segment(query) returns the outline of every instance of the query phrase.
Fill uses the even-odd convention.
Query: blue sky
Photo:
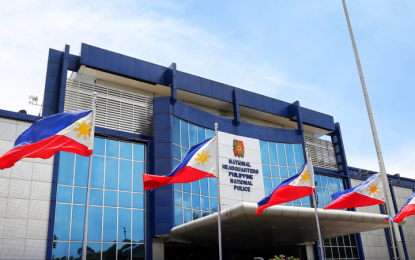
[[[42,101],[48,48],[62,50],[65,44],[70,44],[72,54],[79,54],[81,41],[86,43],[166,66],[175,61],[180,70],[266,95],[289,102],[299,101],[302,106],[332,115],[341,124],[349,166],[378,170],[376,155],[367,114],[342,6],[341,0],[249,1],[90,1],[86,3],[78,1],[16,1],[0,3],[0,69],[1,83],[0,108],[15,111],[24,108],[36,115],[38,108],[27,104],[29,94],[37,95]],[[348,7],[372,105],[388,174],[400,173],[404,176],[415,178],[415,138],[413,132],[415,125],[412,105],[415,94],[415,0],[392,1],[380,0],[348,0]]]

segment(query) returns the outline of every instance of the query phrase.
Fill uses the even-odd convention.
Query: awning
[[[222,233],[223,247],[227,247],[240,249],[245,248],[271,247],[278,246],[294,245],[318,240],[315,213],[313,208],[309,208],[285,206],[274,206],[265,210],[260,216],[256,215],[257,205],[256,203],[243,202],[221,212],[222,224]],[[347,211],[318,209],[319,217],[323,239],[327,238],[379,229],[388,228],[388,222],[384,220],[387,215]],[[171,236],[185,240],[197,245],[203,245],[213,247],[217,247],[218,241],[217,223],[218,213],[210,215],[176,227],[171,230]],[[405,224],[403,220],[400,225]]]

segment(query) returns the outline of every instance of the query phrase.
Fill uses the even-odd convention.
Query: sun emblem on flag
[[[244,145],[242,141],[239,141],[234,139],[233,141],[233,145],[234,149],[233,147],[234,154],[235,156],[244,158]]]
[[[201,162],[203,167],[205,162],[210,162],[207,160],[213,156],[207,154],[210,152],[208,150],[205,154],[205,152],[203,149],[201,154],[197,153],[197,154],[199,157],[194,160],[198,161],[197,165],[199,165]]]
[[[373,196],[377,195],[380,191],[381,188],[378,185],[380,184],[371,184],[373,185],[368,187],[370,188],[366,191],[369,191],[369,196],[370,196],[374,195]]]
[[[86,140],[88,135],[89,136],[90,136],[91,128],[91,122],[88,123],[88,124],[84,121],[86,120],[82,120],[82,121],[81,125],[79,122],[74,123],[79,127],[72,130],[79,133],[77,134],[77,138],[81,137],[83,134],[83,139]]]
[[[301,177],[299,181],[303,182],[302,183],[306,182],[309,183],[310,177],[309,171],[308,170],[306,171],[301,175],[299,176]]]

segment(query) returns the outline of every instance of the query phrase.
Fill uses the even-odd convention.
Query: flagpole
[[[88,176],[87,185],[86,206],[85,210],[84,229],[83,237],[82,252],[82,260],[86,260],[87,250],[87,243],[88,223],[89,204],[90,186],[91,179],[92,161],[92,154],[90,154],[89,159],[89,163]],[[94,136],[95,126],[96,104],[97,106],[97,93],[93,91],[92,105],[92,109],[93,117],[91,126],[92,132],[92,137]]]
[[[309,170],[311,171],[312,181],[311,180],[312,187],[313,205],[314,205],[316,220],[318,233],[319,239],[319,244],[321,252],[321,256],[322,260],[326,259],[325,258],[325,254],[324,247],[322,241],[321,230],[318,212],[317,205],[317,201],[316,197],[317,197],[315,190],[314,173],[313,165],[311,159],[308,152],[308,148],[305,148],[306,152],[307,161],[309,165]]]
[[[216,164],[217,182],[217,186],[218,206],[218,233],[219,253],[219,260],[222,260],[222,240],[221,221],[221,210],[220,191],[220,186],[219,175],[220,177],[219,170],[219,159],[218,140],[218,123],[215,123],[215,127],[216,145]]]
[[[345,0],[342,0],[343,7],[346,19],[354,53],[359,74],[366,105],[369,118],[374,141],[377,153],[379,167],[382,178],[383,187],[386,198],[385,202],[386,202],[387,211],[388,219],[392,241],[390,242],[392,243],[394,259],[397,259],[397,254],[396,252],[397,248],[395,245],[395,236],[393,226],[391,219],[392,212],[391,210],[390,203],[392,200],[390,192],[387,186],[388,180],[384,163],[383,157],[377,132],[373,115],[367,90],[362,68],[357,48],[355,41],[353,32],[351,24],[349,17]]]

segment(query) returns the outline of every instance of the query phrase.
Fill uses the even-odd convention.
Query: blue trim
[[[23,113],[14,112],[0,109],[0,117],[9,119],[13,120],[17,120],[29,122],[34,122],[42,118],[37,116],[25,114]]]
[[[239,101],[237,93],[238,92],[234,89],[232,93],[233,99],[233,103],[234,121],[234,125],[238,126],[239,125],[241,121],[240,116]]]
[[[394,259],[393,254],[391,247],[392,247],[390,239],[389,231],[388,228],[385,228],[384,231],[385,231],[385,235],[387,242],[389,254],[391,260],[393,260]],[[382,214],[386,214],[382,206],[383,205],[379,205],[379,206],[381,213]]]

